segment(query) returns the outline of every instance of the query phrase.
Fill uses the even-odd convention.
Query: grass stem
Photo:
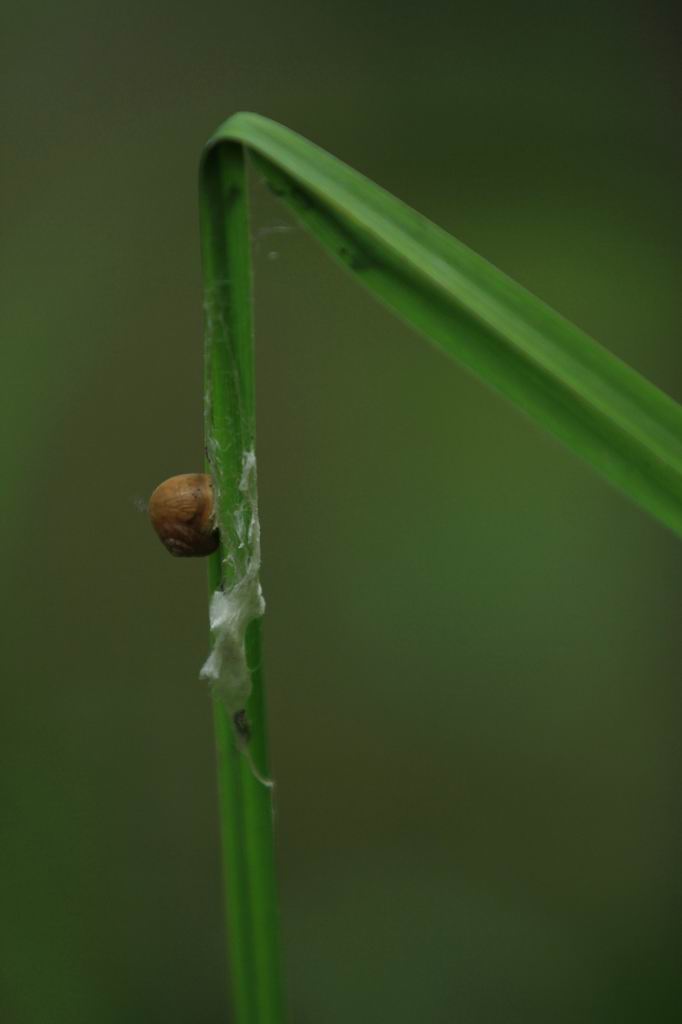
[[[246,529],[244,485],[245,455],[255,450],[255,419],[251,279],[248,202],[243,150],[238,146],[226,146],[209,166],[204,164],[200,197],[206,331],[206,444],[209,467],[214,477],[221,542],[220,550],[210,558],[209,579],[211,592],[238,593],[240,584],[258,563],[257,518],[254,529]],[[240,640],[245,646],[251,693],[245,708],[250,734],[247,750],[235,727],[234,715],[243,709],[216,698],[214,704],[226,910],[234,1024],[280,1024],[283,1018],[279,960],[277,910],[272,814],[272,789],[262,781],[268,774],[264,695],[261,671],[261,621],[253,618]]]

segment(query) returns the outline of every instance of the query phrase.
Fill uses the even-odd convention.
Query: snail
[[[208,474],[194,473],[173,476],[162,483],[154,490],[149,502],[148,511],[154,529],[169,552],[177,557],[196,557],[209,555],[218,549],[219,533],[215,520],[214,491],[211,478]]]

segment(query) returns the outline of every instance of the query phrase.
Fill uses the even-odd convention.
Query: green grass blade
[[[236,146],[226,147],[202,178],[200,201],[206,332],[206,438],[209,466],[217,486],[217,516],[221,533],[221,548],[210,560],[209,577],[211,592],[232,588],[242,576],[252,550],[253,536],[241,534],[235,512],[240,509],[244,453],[255,449],[255,424],[249,220],[243,151]],[[256,777],[249,759],[238,748],[231,714],[220,700],[214,702],[227,927],[235,1024],[279,1024],[283,1019],[277,928],[277,909],[272,824],[271,790]],[[250,757],[259,775],[268,776],[264,696],[261,675],[260,621],[254,619],[246,630],[245,643],[253,690],[246,709],[251,728]]]
[[[249,150],[268,184],[309,230],[363,285],[443,350],[501,392],[672,529],[682,534],[682,408],[570,323],[445,232],[352,169],[284,127],[254,114],[238,114],[226,121],[206,147],[201,167],[200,196],[206,328],[206,422],[210,467],[217,482],[221,549],[210,564],[211,590],[232,588],[239,580],[253,547],[238,527],[245,453],[254,449],[255,435],[250,248],[244,153]],[[270,791],[258,781],[236,743],[230,713],[216,701],[216,728],[229,938],[236,1024],[280,1024],[283,1018],[279,973]],[[260,672],[260,628],[254,620],[245,637],[253,690],[247,708],[252,727],[251,756],[259,773],[267,774],[264,701]]]
[[[256,114],[236,114],[222,125],[209,144],[202,164],[207,175],[224,148],[239,144],[249,150],[270,187],[313,234],[367,288],[442,349],[510,399],[669,527],[682,534],[682,407],[530,293],[431,222],[346,165],[288,129]]]

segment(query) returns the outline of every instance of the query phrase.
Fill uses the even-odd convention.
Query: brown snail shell
[[[150,498],[148,510],[153,527],[167,549],[172,555],[182,557],[195,557],[209,555],[217,549],[219,544],[219,532],[216,526],[213,482],[208,474],[195,473],[176,475],[166,480],[156,488]]]

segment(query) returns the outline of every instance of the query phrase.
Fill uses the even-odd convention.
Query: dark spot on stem
[[[238,737],[243,741],[248,743],[251,737],[251,728],[245,710],[243,709],[236,712],[233,717],[233,721]]]

